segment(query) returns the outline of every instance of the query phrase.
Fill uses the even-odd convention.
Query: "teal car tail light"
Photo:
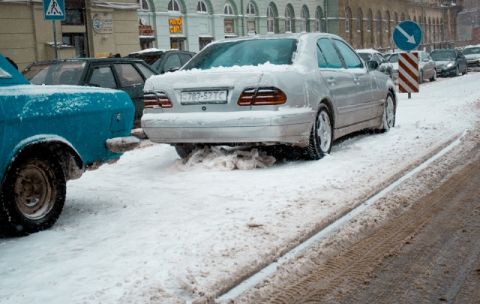
[[[173,106],[172,102],[166,94],[161,92],[159,93],[150,92],[144,94],[144,107],[145,109],[166,108],[172,108]]]
[[[286,94],[281,90],[277,88],[273,87],[261,87],[259,88],[248,88],[244,90],[239,98],[238,103],[239,106],[250,106],[273,105],[278,105],[285,104],[287,100]]]

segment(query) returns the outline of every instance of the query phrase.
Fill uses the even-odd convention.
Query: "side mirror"
[[[373,70],[377,70],[379,67],[379,66],[378,62],[374,61],[368,61],[367,64],[368,70],[373,71]]]
[[[179,67],[173,67],[169,69],[168,72],[174,72],[179,70],[181,68]]]

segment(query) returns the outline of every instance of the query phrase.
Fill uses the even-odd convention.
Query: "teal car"
[[[129,96],[124,91],[90,87],[68,86],[39,86],[30,84],[4,56],[0,55],[0,178],[1,182],[0,201],[0,235],[25,235],[51,227],[60,216],[65,201],[67,180],[79,178],[86,169],[118,159],[122,153],[138,145],[139,139],[130,136],[133,123],[134,108]]]

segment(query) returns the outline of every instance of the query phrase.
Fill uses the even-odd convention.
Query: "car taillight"
[[[238,100],[238,105],[243,106],[248,106],[271,105],[280,105],[286,103],[287,99],[286,94],[278,88],[272,87],[262,87],[258,88],[249,88],[244,90]]]
[[[145,93],[144,96],[144,108],[172,108],[173,104],[165,93]]]

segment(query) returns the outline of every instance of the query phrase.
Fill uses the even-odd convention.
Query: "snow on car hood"
[[[465,59],[469,60],[473,60],[480,59],[480,54],[469,54],[464,56],[467,58]]]
[[[182,70],[172,73],[168,73],[161,75],[152,76],[146,82],[144,88],[144,92],[155,91],[160,91],[169,89],[198,88],[227,87],[235,87],[236,85],[249,86],[257,86],[261,80],[264,80],[265,76],[271,80],[275,74],[290,72],[299,72],[299,69],[293,65],[275,65],[267,63],[259,66],[250,66],[218,67],[206,70],[192,69],[194,70]]]

